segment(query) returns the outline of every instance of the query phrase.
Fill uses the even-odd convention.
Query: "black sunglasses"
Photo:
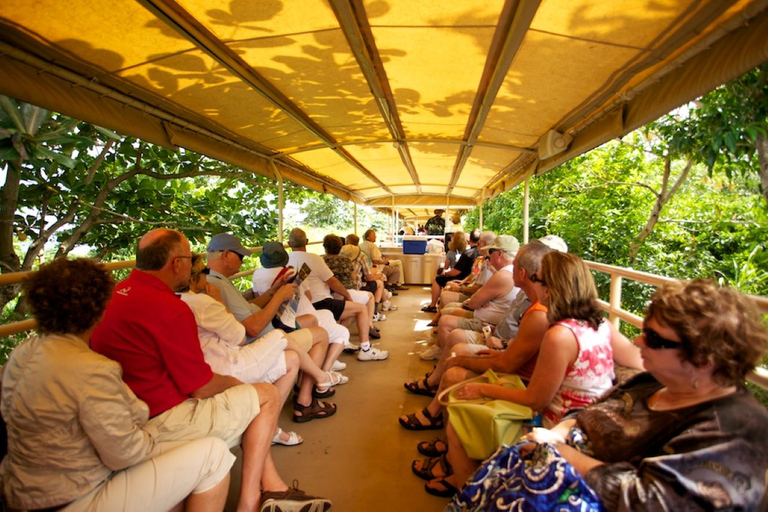
[[[537,276],[537,273],[533,273],[530,277],[530,280],[534,283],[539,283],[543,286],[547,286],[547,285],[546,281],[542,279]]]
[[[654,350],[661,349],[679,349],[681,345],[681,342],[667,339],[658,334],[657,332],[652,329],[647,327],[643,327],[643,337],[645,345],[649,348]]]
[[[230,252],[237,255],[241,262],[244,261],[244,255],[242,255],[234,251],[228,251]]]
[[[493,249],[488,249],[487,253],[488,253],[489,256],[496,252],[500,250],[501,249],[491,248]]]
[[[201,270],[201,273],[207,275],[211,274],[210,273],[210,268],[206,266],[206,267]]]

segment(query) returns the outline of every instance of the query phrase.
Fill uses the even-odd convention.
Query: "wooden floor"
[[[397,420],[399,414],[415,412],[426,406],[429,398],[410,394],[403,387],[403,382],[410,378],[422,376],[433,367],[431,363],[420,360],[417,354],[431,335],[431,328],[426,326],[433,315],[420,312],[420,307],[429,301],[428,287],[412,285],[407,291],[402,291],[391,301],[399,307],[398,311],[387,312],[387,320],[377,324],[383,335],[377,347],[390,351],[390,359],[380,362],[359,362],[353,354],[343,354],[340,360],[349,365],[344,372],[350,379],[349,383],[336,388],[336,395],[329,400],[337,403],[338,411],[333,417],[301,424],[292,423],[292,407],[284,407],[280,423],[282,428],[296,431],[304,437],[304,443],[296,447],[273,446],[273,454],[280,474],[289,485],[294,478],[306,492],[332,499],[334,512],[420,511],[429,512],[442,510],[449,500],[428,495],[423,489],[424,482],[411,473],[410,464],[414,459],[423,458],[416,450],[416,443],[442,435],[441,431],[412,432],[401,427]],[[230,493],[228,510],[234,510],[237,493],[235,488]],[[233,486],[240,479],[237,469],[233,473]],[[358,342],[353,329],[352,342]]]

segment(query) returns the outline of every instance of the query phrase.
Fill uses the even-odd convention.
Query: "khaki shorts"
[[[206,437],[216,437],[225,441],[230,448],[239,445],[243,433],[260,411],[258,392],[249,383],[228,388],[224,391],[209,398],[199,399],[190,398],[170,409],[148,420],[143,428],[159,442],[182,441],[189,441]]]
[[[295,342],[301,348],[306,352],[310,350],[313,344],[313,337],[312,332],[308,329],[299,329],[285,335]]]
[[[457,328],[467,330],[475,331],[482,334],[483,322],[475,318],[463,318],[459,317],[457,320]]]

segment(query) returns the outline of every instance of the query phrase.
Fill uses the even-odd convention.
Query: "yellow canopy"
[[[768,60],[768,0],[429,0],[178,0],[3,0],[0,4],[0,93],[169,147],[182,146],[263,175],[282,178],[362,204],[400,209],[425,218],[434,208],[467,209],[600,144],[655,119],[671,109]]]

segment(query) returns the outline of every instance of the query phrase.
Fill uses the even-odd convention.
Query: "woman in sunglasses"
[[[768,413],[744,387],[746,375],[760,360],[768,344],[768,334],[753,303],[746,297],[731,289],[720,288],[711,280],[697,280],[690,282],[664,284],[656,291],[646,311],[642,335],[637,340],[647,372],[640,374],[615,389],[601,401],[584,409],[550,430],[536,429],[524,438],[540,443],[551,443],[576,470],[608,510],[765,510],[760,503],[768,467]]]

